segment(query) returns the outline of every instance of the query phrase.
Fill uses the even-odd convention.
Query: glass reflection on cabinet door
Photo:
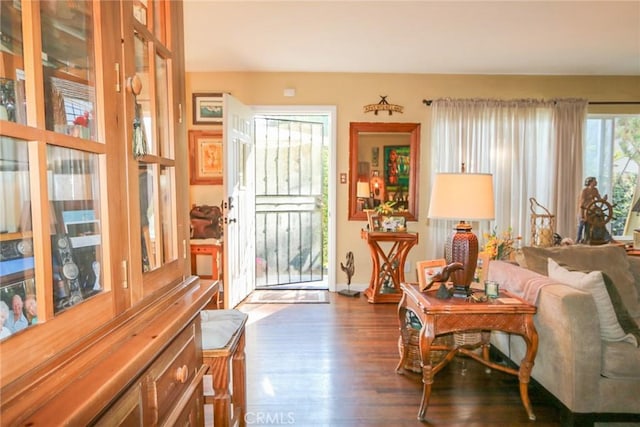
[[[47,168],[51,214],[51,242],[52,252],[54,313],[57,313],[78,304],[103,290],[102,241],[102,223],[100,215],[100,205],[98,155],[60,147],[48,146]]]
[[[27,141],[0,136],[0,339],[3,339],[38,322],[37,296],[34,275],[34,258],[32,226],[30,184]]]
[[[0,65],[0,110],[0,120],[27,124],[26,109],[25,80],[22,34],[22,14],[18,3],[10,1],[0,1]]]
[[[95,70],[93,20],[93,2],[77,1],[49,1],[40,3],[42,39],[42,54],[45,95],[45,111],[46,129],[85,139],[97,140],[97,136],[95,124],[96,110]]]

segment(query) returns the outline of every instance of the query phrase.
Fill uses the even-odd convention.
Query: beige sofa
[[[563,404],[569,410],[566,424],[586,425],[599,420],[623,420],[640,421],[640,350],[633,340],[613,342],[602,340],[600,330],[600,322],[595,300],[591,293],[580,290],[547,277],[547,265],[549,256],[562,265],[572,266],[579,270],[601,270],[611,277],[625,308],[637,327],[640,323],[640,258],[626,256],[625,248],[614,246],[575,246],[545,249],[525,247],[518,260],[522,265],[501,261],[492,261],[489,266],[488,279],[497,281],[501,286],[535,303],[538,309],[534,322],[539,335],[539,345],[532,377]],[[525,346],[521,337],[495,331],[492,335],[492,345],[518,365],[524,356]]]

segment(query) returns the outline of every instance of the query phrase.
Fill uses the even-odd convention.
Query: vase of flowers
[[[489,254],[489,258],[493,260],[504,260],[509,258],[514,249],[514,240],[511,227],[500,233],[497,232],[497,227],[490,233],[484,233],[484,237],[486,241],[484,247],[484,251]]]
[[[395,208],[396,202],[394,201],[388,201],[386,202],[381,204],[375,207],[375,211],[378,215],[382,217],[386,217],[390,216],[395,212]]]

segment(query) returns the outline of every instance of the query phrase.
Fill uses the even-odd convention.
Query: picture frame
[[[369,228],[369,231],[379,231],[381,228],[381,222],[380,217],[375,211],[371,210],[367,210],[367,216]]]
[[[218,185],[223,183],[223,150],[222,131],[205,131],[189,130],[189,155],[190,177],[190,184],[195,185]]]
[[[441,273],[446,265],[446,261],[444,258],[432,260],[420,261],[416,263],[419,286],[420,291],[423,292],[430,288],[434,286],[429,287],[429,284],[437,274]],[[438,281],[433,284],[439,283]]]
[[[223,93],[195,93],[192,95],[193,125],[204,124],[222,124],[224,116],[223,105]]]
[[[408,193],[410,176],[411,152],[410,145],[395,146],[384,146],[384,175],[385,185],[392,190],[396,191],[400,189]]]
[[[396,223],[396,229],[406,229],[406,217],[402,216],[390,216],[389,219],[394,222]]]

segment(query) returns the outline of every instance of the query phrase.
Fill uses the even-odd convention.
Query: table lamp
[[[357,182],[356,196],[362,205],[363,209],[369,208],[368,201],[371,196],[370,193],[370,189],[369,182]]]
[[[461,262],[464,269],[453,272],[451,276],[454,286],[453,296],[466,298],[469,294],[469,287],[473,279],[478,257],[478,239],[472,231],[472,226],[464,220],[490,220],[494,218],[494,206],[493,183],[492,174],[480,174],[464,173],[464,164],[462,173],[442,173],[436,174],[431,194],[428,217],[432,219],[453,219],[461,221],[455,227],[445,246],[445,258],[448,264],[454,262]]]

